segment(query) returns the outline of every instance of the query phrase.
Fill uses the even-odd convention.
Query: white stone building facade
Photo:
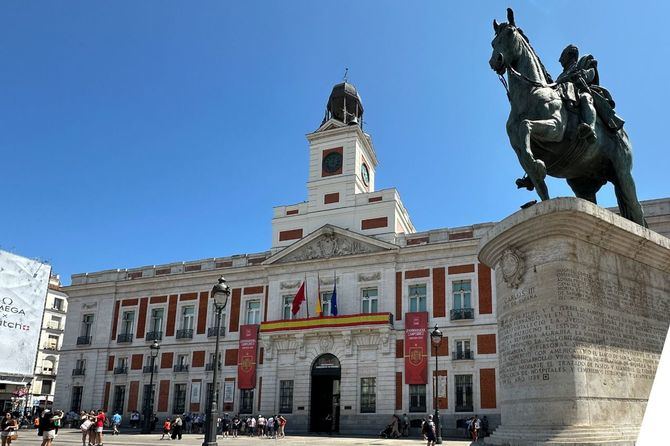
[[[496,305],[494,272],[477,260],[478,241],[493,225],[489,223],[417,233],[396,189],[374,190],[377,157],[370,136],[361,129],[362,102],[351,84],[340,84],[334,87],[322,125],[307,137],[311,149],[306,202],[274,208],[271,248],[266,252],[127,269],[120,269],[74,275],[68,288],[69,306],[55,404],[67,410],[141,411],[148,397],[159,417],[186,412],[205,412],[213,368],[220,363],[220,410],[231,414],[285,414],[292,432],[335,430],[344,433],[376,433],[389,423],[392,415],[406,413],[415,421],[433,412],[436,395],[445,432],[456,428],[461,420],[473,415],[486,416],[492,429],[499,422]],[[407,352],[405,324],[412,313],[426,313],[426,334],[437,324],[445,336],[437,349],[426,342],[427,357]],[[214,359],[215,320],[209,292],[219,276],[224,275],[233,291],[223,318],[220,361]],[[258,328],[258,347],[252,359],[240,353],[240,330],[249,324]],[[424,383],[407,383],[409,363],[427,367]],[[154,393],[150,393],[151,362],[149,347],[156,338],[161,346],[154,371]],[[304,282],[308,299],[294,317],[290,311],[293,299]],[[253,388],[240,388],[240,371],[254,370]],[[336,286],[338,316],[330,316],[332,294]],[[317,295],[321,296],[325,317],[315,315]],[[437,380],[433,376],[437,357]]]

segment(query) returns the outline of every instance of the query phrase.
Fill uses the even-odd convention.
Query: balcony
[[[128,368],[124,366],[114,367],[114,374],[127,374]]]
[[[79,345],[90,345],[91,343],[91,336],[79,336],[77,339],[76,344]]]
[[[63,330],[63,329],[62,325],[58,323],[48,322],[46,326],[47,329],[53,331],[57,331],[62,332]]]
[[[58,351],[58,345],[54,343],[48,343],[44,345],[43,350]]]
[[[205,370],[208,371],[213,371],[214,369],[214,363],[207,363],[205,367]],[[221,368],[221,363],[219,363],[217,368],[220,372]]]
[[[456,404],[455,408],[455,412],[473,412],[473,405],[471,404]]]
[[[42,375],[53,376],[57,373],[52,369],[54,368],[40,368],[38,374]]]
[[[117,336],[117,343],[128,343],[132,342],[133,336],[133,334],[131,333],[122,333]]]
[[[207,337],[216,337],[217,335],[217,331],[216,327],[209,327],[207,333]],[[225,334],[225,327],[220,327],[219,330],[219,336],[224,338]]]
[[[176,331],[176,339],[192,339],[194,330],[192,329],[181,329]]]
[[[176,365],[173,367],[173,371],[176,372],[188,372],[189,368],[190,367],[186,364],[182,364],[180,365]]]
[[[452,321],[457,320],[470,320],[474,319],[474,308],[462,308],[460,309],[452,309],[450,313],[450,318]]]
[[[472,351],[470,350],[465,350],[463,351],[456,351],[452,352],[452,360],[472,360],[474,359],[474,355]]]
[[[72,372],[72,376],[84,376],[85,374],[85,369],[73,369]]]
[[[152,373],[152,368],[153,370],[153,372],[156,373],[158,368],[157,365],[154,365],[153,367],[149,365],[150,366],[143,366],[143,373]]]
[[[146,333],[145,338],[146,341],[158,341],[162,340],[163,332],[161,331],[152,331]]]

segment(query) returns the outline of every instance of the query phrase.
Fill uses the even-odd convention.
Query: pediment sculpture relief
[[[322,235],[310,243],[283,258],[281,262],[301,261],[359,254],[363,254],[383,251],[385,249],[340,235],[336,233]]]

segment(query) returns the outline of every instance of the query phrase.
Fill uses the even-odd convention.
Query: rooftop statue
[[[506,127],[510,142],[526,175],[516,181],[518,187],[525,187],[529,190],[535,189],[542,200],[549,200],[548,189],[544,180],[547,174],[559,178],[565,178],[576,196],[596,203],[596,194],[607,181],[613,183],[621,216],[642,225],[646,225],[631,173],[632,165],[631,143],[623,127],[624,121],[613,112],[615,104],[608,90],[600,86],[597,62],[590,54],[580,58],[578,48],[570,45],[564,49],[559,60],[564,70],[554,82],[522,30],[515,25],[513,10],[507,9],[508,23],[493,22],[495,36],[492,42],[493,51],[489,63],[507,89],[511,108]]]

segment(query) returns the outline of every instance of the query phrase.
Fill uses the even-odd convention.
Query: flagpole
[[[307,315],[307,318],[309,318],[309,306],[308,302],[309,302],[307,289],[306,285],[307,283],[306,274],[305,272],[305,277],[304,281],[305,285],[305,299]]]

